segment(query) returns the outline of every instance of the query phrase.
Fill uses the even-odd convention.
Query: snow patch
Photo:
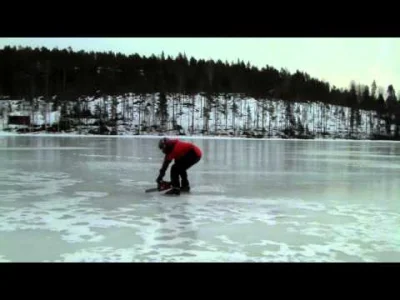
[[[320,138],[323,133],[329,134],[324,138],[338,138],[343,139],[347,136],[350,125],[350,108],[326,104],[319,102],[310,102],[294,103],[277,99],[263,99],[259,101],[250,97],[244,97],[238,94],[231,94],[215,97],[212,106],[208,105],[206,97],[201,94],[192,96],[173,94],[167,94],[167,113],[166,134],[175,134],[179,131],[191,135],[201,135],[203,131],[208,135],[230,138],[234,136],[257,135],[261,137],[267,133],[271,137],[285,137],[283,133],[288,124],[287,113],[294,115],[291,121],[294,125],[295,130],[306,129]],[[109,118],[118,117],[118,133],[122,136],[141,133],[159,136],[158,127],[160,123],[160,117],[156,112],[159,93],[154,94],[119,96],[114,110],[112,106],[113,97],[89,98],[81,101],[81,105],[85,106],[93,115],[86,118],[81,117],[82,123],[77,128],[80,134],[87,134],[90,128],[98,128],[98,125],[93,125],[98,121],[95,117],[99,109],[108,113]],[[4,100],[0,105],[6,113],[0,121],[4,130],[8,121],[4,117],[8,114],[31,116],[34,125],[43,125],[46,118],[48,124],[57,124],[60,118],[60,108],[56,111],[46,111],[46,103],[39,100],[39,106],[35,108],[33,112],[28,102],[20,100]],[[377,119],[376,112],[360,110],[360,122],[354,126],[353,134],[359,139],[366,139],[370,133],[385,134],[385,121]],[[69,113],[73,111],[73,102],[67,104]],[[210,110],[209,114],[205,113],[204,107],[208,106]],[[394,128],[390,128],[392,134]]]

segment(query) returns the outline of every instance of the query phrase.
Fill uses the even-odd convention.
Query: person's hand
[[[156,180],[157,184],[158,183],[162,182],[164,175],[165,177],[165,173],[164,169],[160,169],[159,174],[159,175]]]
[[[156,181],[159,185],[162,181],[163,179],[163,176],[160,174],[157,178]]]

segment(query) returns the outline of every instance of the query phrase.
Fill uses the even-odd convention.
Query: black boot
[[[189,181],[186,179],[182,179],[181,182],[181,186],[180,191],[183,192],[190,192],[190,188]]]
[[[190,186],[182,186],[180,190],[182,192],[190,192]]]
[[[174,187],[173,188],[166,192],[165,195],[180,195],[180,188]]]

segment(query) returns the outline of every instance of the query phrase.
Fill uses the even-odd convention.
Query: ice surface
[[[162,158],[154,138],[92,137],[5,136],[0,139],[0,157],[2,166],[0,173],[0,261],[64,261],[68,262],[97,261],[119,262],[124,261],[281,261],[285,262],[338,261],[400,261],[400,207],[397,200],[400,190],[400,144],[388,142],[353,142],[257,140],[243,139],[192,139],[203,149],[204,158],[188,172],[193,192],[176,197],[163,197],[157,193],[147,194],[143,190],[153,186]]]

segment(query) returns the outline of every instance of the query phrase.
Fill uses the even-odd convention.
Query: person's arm
[[[166,170],[167,170],[169,165],[172,160],[169,159],[169,155],[166,155],[163,162],[161,169],[159,171],[159,175],[156,180],[157,183],[161,182],[164,176],[165,176]]]
[[[176,152],[177,150],[175,146],[176,144],[176,142],[171,143],[167,144],[163,152],[165,153],[165,157],[161,168],[159,171],[159,175],[156,180],[157,183],[160,183],[165,175],[167,169],[172,160],[176,158]]]

